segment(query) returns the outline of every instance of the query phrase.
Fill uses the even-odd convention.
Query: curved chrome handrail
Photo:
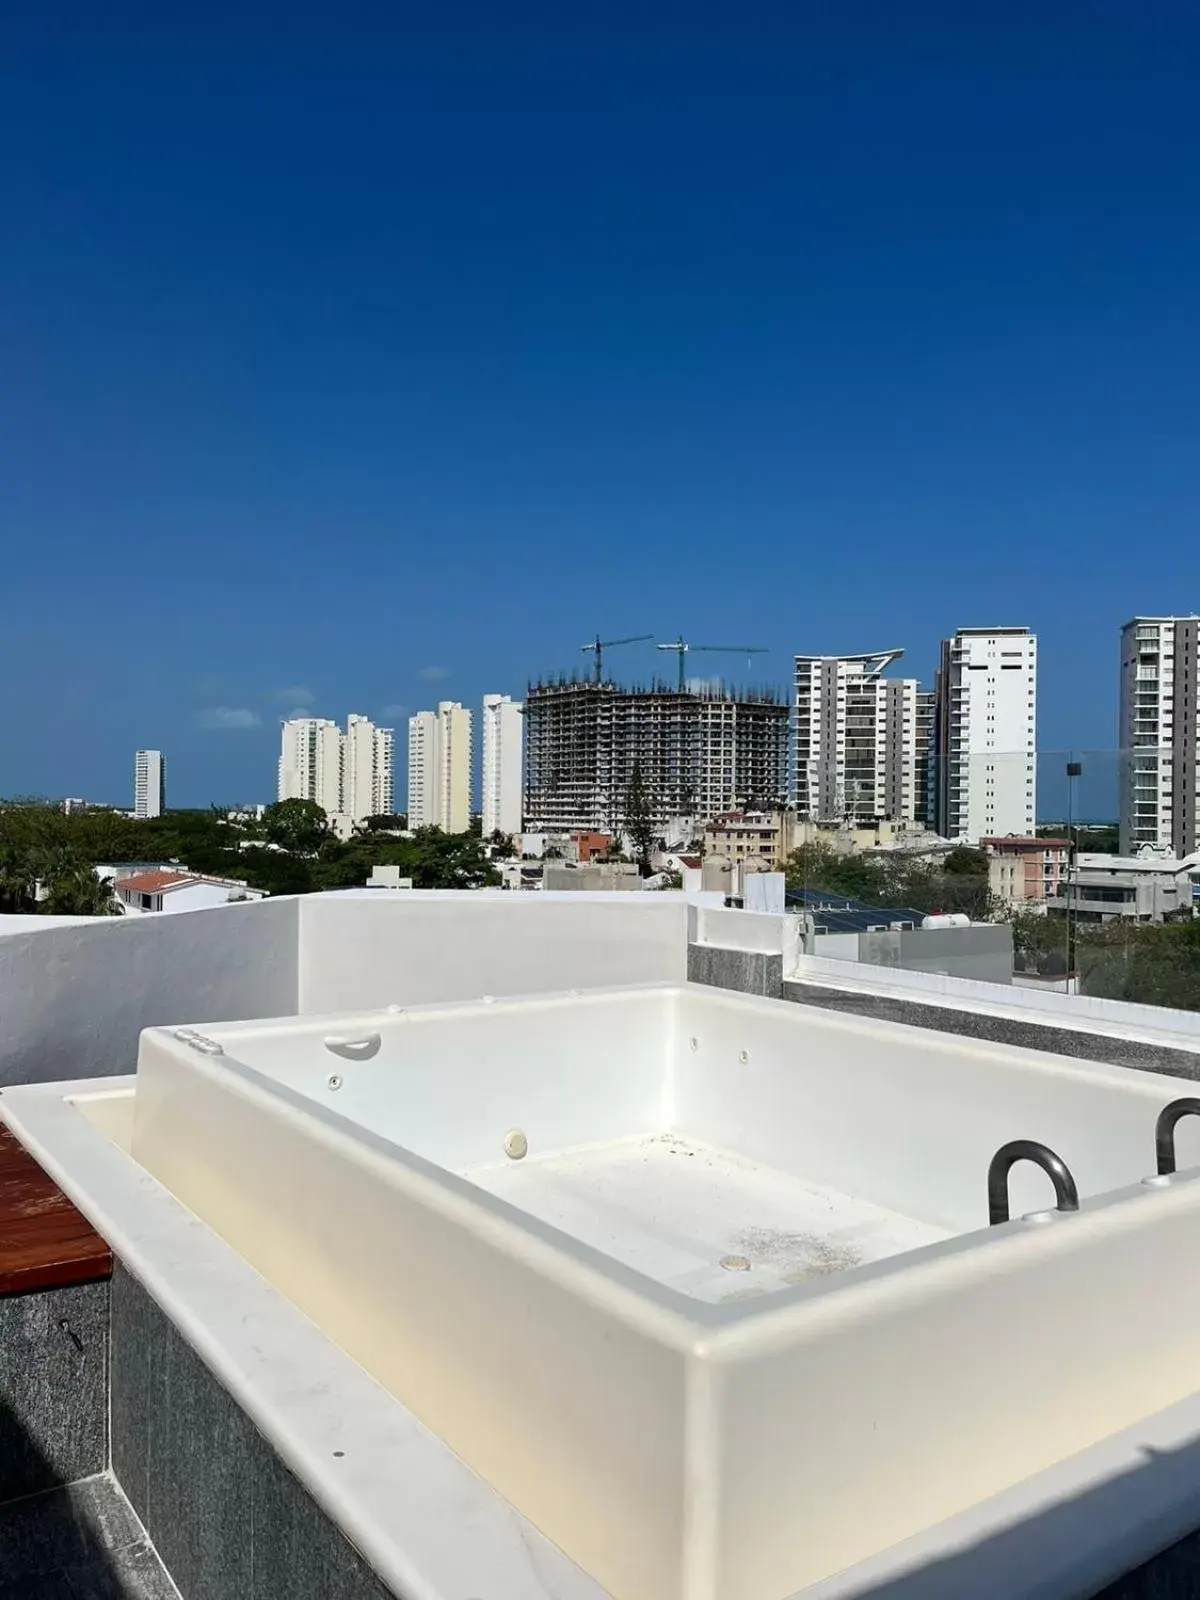
[[[1160,1113],[1156,1121],[1155,1132],[1157,1171],[1160,1176],[1176,1172],[1176,1162],[1174,1132],[1176,1125],[1181,1118],[1190,1114],[1200,1116],[1200,1098],[1182,1097],[1168,1104]]]
[[[1057,1209],[1066,1213],[1079,1210],[1078,1190],[1072,1175],[1063,1160],[1047,1146],[1036,1141],[1019,1139],[1005,1144],[997,1150],[989,1165],[987,1174],[989,1225],[996,1225],[1010,1221],[1008,1176],[1013,1165],[1022,1160],[1030,1160],[1047,1173],[1054,1185]]]

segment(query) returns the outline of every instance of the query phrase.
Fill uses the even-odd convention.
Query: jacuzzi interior
[[[410,1010],[172,1031],[176,1038],[211,1040],[230,1061],[556,1225],[666,1282],[676,1282],[648,1236],[657,1231],[685,1281],[674,1285],[711,1300],[721,1279],[696,1284],[680,1253],[715,1265],[736,1241],[776,1289],[782,1230],[797,1236],[798,1261],[782,1267],[786,1283],[880,1258],[987,1225],[987,1164],[1010,1139],[1036,1139],[1062,1156],[1084,1198],[1122,1187],[1155,1172],[1155,1116],[1165,1100],[1156,1078],[788,1007],[760,1007],[693,990],[655,991]],[[1013,1216],[1055,1205],[1054,1189],[1031,1164],[1014,1168],[1009,1180]],[[1181,1168],[1200,1160],[1200,1120],[1176,1132]]]
[[[1200,1295],[1177,1264],[1200,1248],[1200,1117],[1184,1117],[1175,1132],[1179,1177],[1153,1185],[1157,1116],[1189,1086],[1168,1078],[684,985],[150,1032],[142,1037],[132,1152],[620,1600],[774,1600],[1021,1479],[1192,1389],[1195,1368],[1180,1327],[1200,1315]],[[989,1229],[987,1172],[995,1151],[1014,1140],[1037,1140],[1065,1162],[1082,1204],[1067,1216],[1046,1173],[1022,1160],[1007,1177],[1013,1224]]]

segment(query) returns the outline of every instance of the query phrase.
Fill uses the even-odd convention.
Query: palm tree
[[[54,915],[95,916],[119,915],[121,908],[115,897],[111,880],[99,878],[91,866],[84,862],[75,860],[46,878],[46,894],[40,905],[41,912]]]
[[[35,895],[36,874],[29,855],[10,846],[0,847],[0,913],[11,914],[37,910]]]

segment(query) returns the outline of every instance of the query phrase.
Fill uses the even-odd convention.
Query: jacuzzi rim
[[[1145,1205],[1175,1206],[1200,1179],[1200,1167],[1180,1171],[1167,1189],[1146,1187],[1143,1174],[1124,1186],[1083,1199],[1080,1209],[1047,1228],[1021,1215],[1004,1224],[973,1229],[754,1298],[712,1302],[684,1294],[433,1161],[224,1050],[219,1055],[200,1051],[185,1057],[192,1070],[241,1092],[265,1096],[317,1134],[352,1152],[365,1152],[425,1187],[440,1211],[470,1205],[475,1223],[484,1218],[528,1264],[561,1282],[569,1273],[574,1293],[679,1347],[704,1345],[708,1354],[732,1353],[748,1339],[764,1345],[794,1339],[796,1323],[851,1316],[861,1297],[918,1292],[921,1275],[949,1270],[964,1254],[979,1271],[1001,1252],[1059,1251],[1067,1247],[1072,1229],[1105,1226],[1134,1199]],[[420,1008],[425,1014],[464,1013],[483,1008],[486,1002],[475,1000]],[[633,990],[669,994],[686,987],[723,1002],[704,985],[651,984]],[[496,1007],[539,1001],[563,1002],[573,993],[497,999]],[[630,985],[582,992],[581,998],[629,994]],[[261,1019],[267,1027],[285,1022],[324,1025],[324,1018]],[[162,1036],[178,1050],[174,1026],[144,1030]],[[767,1005],[793,1007],[791,1002],[766,1000]],[[761,1003],[765,997],[733,997]]]

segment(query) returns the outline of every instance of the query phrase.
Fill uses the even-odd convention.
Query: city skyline
[[[172,752],[172,802],[179,806],[260,801],[276,786],[269,773],[278,756],[278,729],[285,720],[312,717],[335,721],[348,705],[367,705],[366,717],[378,725],[401,729],[418,709],[448,697],[470,706],[480,706],[485,694],[500,692],[521,702],[531,681],[562,672],[588,675],[577,649],[581,628],[556,628],[564,642],[557,655],[549,642],[530,654],[541,666],[518,668],[499,692],[503,674],[482,667],[478,693],[457,689],[461,675],[439,666],[419,667],[391,686],[408,696],[406,704],[389,698],[386,690],[343,696],[316,686],[332,680],[320,672],[296,673],[292,684],[229,697],[240,702],[181,711],[177,721],[138,718],[137,730],[155,737],[143,743]],[[1194,612],[1177,602],[1158,611],[1118,612],[1104,633],[1097,671],[1063,657],[1063,640],[1051,623],[1049,635],[1034,626],[1035,605],[1021,612],[1031,633],[1039,638],[1038,754],[1080,752],[1114,756],[1119,749],[1123,685],[1114,642],[1133,617],[1190,617]],[[93,753],[89,771],[82,771],[63,746],[54,749],[57,784],[38,777],[39,768],[20,749],[0,758],[0,796],[31,792],[55,798],[81,793],[105,803],[119,804],[127,784],[127,757],[107,746]],[[732,670],[706,670],[695,657],[689,669],[689,682],[719,681],[732,688],[753,683],[791,694],[796,640],[740,663],[735,653]],[[879,626],[878,637],[902,639],[903,677],[915,679],[923,692],[932,689],[940,661],[941,644],[957,624],[935,620],[933,637],[914,638],[892,615]],[[670,679],[671,670],[656,649],[659,633],[605,662],[605,673],[623,684]],[[855,621],[832,630],[833,647],[817,649],[812,640],[830,632],[828,622],[805,632],[804,649],[815,657],[847,659],[844,635],[860,640],[865,630]],[[396,763],[397,796],[405,793],[404,741],[400,735]],[[1068,695],[1065,687],[1087,676],[1089,695]],[[211,692],[218,680],[205,678],[194,686],[194,699]],[[718,630],[733,635],[753,632],[753,625],[725,626]],[[1063,711],[1064,697],[1077,709],[1074,716]],[[473,758],[473,785],[479,782],[478,761]]]
[[[1037,805],[1036,818],[1062,816],[1066,806],[1066,789],[1063,780],[1066,759],[1084,756],[1099,758],[1100,780],[1092,785],[1092,792],[1102,797],[1098,809],[1084,806],[1078,815],[1116,818],[1128,772],[1119,759],[1121,750],[1115,740],[1103,745],[1053,745],[1038,733],[1036,744],[1037,769],[1052,768],[1049,786],[1053,796],[1049,809]],[[794,679],[798,662],[876,662],[875,674],[887,689],[892,705],[902,706],[903,735],[892,735],[911,742],[924,717],[933,715],[934,686],[943,661],[947,641],[944,636],[939,645],[935,666],[926,676],[916,677],[900,669],[888,675],[896,660],[909,658],[906,647],[856,656],[831,654],[792,655],[789,679]],[[913,815],[919,820],[927,817],[931,827],[939,806],[928,758],[931,748],[924,733],[916,738],[916,760],[903,775],[905,798],[893,794],[887,808],[903,816]],[[624,672],[605,662],[605,677],[626,688],[657,682],[666,685],[670,674],[663,669],[655,635],[647,638],[644,660],[626,658]],[[473,812],[482,808],[485,755],[482,738],[472,734],[469,773],[470,804]],[[396,743],[393,765],[395,810],[404,811],[408,793],[407,742],[401,737]],[[246,794],[175,799],[176,806],[260,802],[264,791],[261,780],[257,788]],[[741,680],[753,674],[736,672],[728,675],[689,676],[688,684],[705,690],[719,687],[737,693]],[[316,717],[311,706],[300,705],[288,715],[275,718],[278,728],[294,720],[321,722],[337,730],[333,719]],[[589,680],[591,673],[573,658],[547,677]],[[803,786],[796,767],[797,749],[789,749],[789,795],[801,799]],[[1118,719],[1126,716],[1125,668],[1123,664],[1114,673],[1117,685],[1115,696]],[[411,722],[413,715],[405,705],[390,704],[384,712],[393,721]],[[485,711],[489,702],[499,701],[518,708],[523,702],[492,692],[481,695],[479,701]],[[1115,634],[1120,650],[1124,650],[1123,641],[1135,623],[1149,620],[1143,613],[1122,625]],[[312,700],[311,690],[294,686],[271,697],[276,700],[299,697]],[[1180,611],[1158,619],[1172,624],[1194,622],[1196,614]],[[249,730],[229,714],[222,731],[245,733]],[[759,686],[784,694],[794,706],[795,684],[789,689],[769,684]],[[963,626],[958,633],[984,634],[998,630],[984,626]],[[1012,626],[999,631],[1014,632],[1037,639],[1033,629]],[[84,797],[100,803],[122,803],[100,793]],[[1024,758],[1029,745],[1027,739],[1024,748],[996,752]],[[442,673],[423,676],[421,683],[442,682]],[[1040,726],[1042,695],[1039,686],[1035,726]],[[252,732],[263,732],[260,719],[256,719]],[[1038,673],[1047,651],[1040,647]],[[863,808],[847,801],[847,810]],[[989,737],[985,741],[990,750],[995,742]],[[370,718],[354,716],[354,720],[369,722]],[[981,741],[991,730],[980,730]],[[77,783],[74,787],[77,793],[84,786]],[[480,721],[481,731],[486,725],[486,718]],[[929,709],[922,714],[923,703]]]

